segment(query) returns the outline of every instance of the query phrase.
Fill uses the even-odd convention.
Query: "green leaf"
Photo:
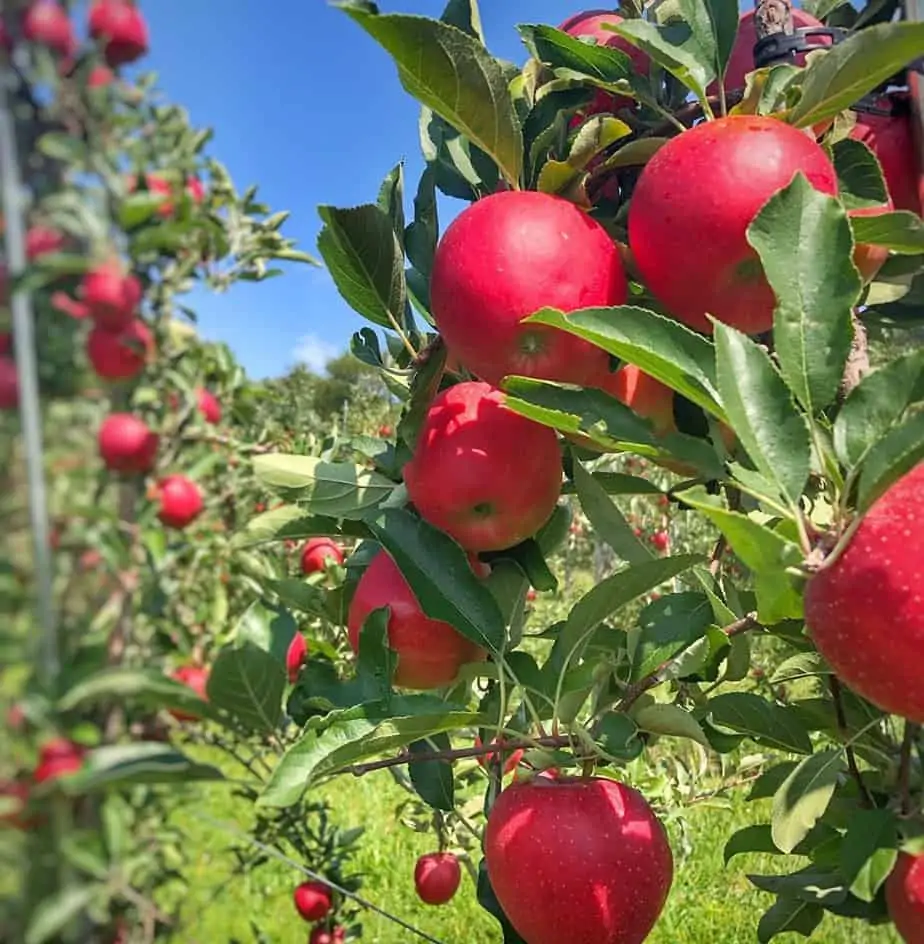
[[[864,511],[896,481],[917,465],[924,457],[924,411],[909,416],[902,424],[895,427],[871,448],[863,464],[858,490],[857,504],[858,510]]]
[[[744,692],[731,692],[716,697],[708,702],[712,723],[746,735],[762,745],[796,753],[811,754],[813,748],[808,734],[802,726],[798,713],[768,701],[761,696]]]
[[[252,519],[234,536],[233,546],[238,549],[245,549],[271,542],[289,539],[296,540],[321,536],[334,536],[342,534],[354,537],[363,537],[368,535],[364,525],[354,521],[337,522],[336,518],[307,514],[304,509],[293,505],[288,505],[263,513]]]
[[[888,195],[881,168],[877,158],[865,143],[851,138],[844,138],[834,144],[832,149],[833,161],[838,178],[838,198],[848,210],[864,207],[880,207],[887,203]]]
[[[118,218],[120,227],[128,232],[151,220],[167,198],[164,194],[147,191],[140,191],[128,195],[121,203],[118,208]]]
[[[317,240],[319,250],[341,295],[355,311],[377,325],[394,329],[396,325],[404,325],[407,299],[402,250],[391,218],[376,205],[366,204],[355,208],[341,209],[326,205],[318,206],[318,212],[324,224]]]
[[[249,642],[239,646],[222,648],[212,667],[207,687],[208,700],[215,707],[226,711],[246,727],[267,733],[275,732],[282,714],[282,700],[286,683],[286,670],[275,657]]]
[[[71,712],[101,703],[130,701],[153,709],[180,709],[200,717],[207,717],[214,714],[208,705],[188,686],[170,678],[157,669],[135,669],[124,667],[108,667],[85,677],[67,691],[58,702],[58,709],[63,712]]]
[[[391,685],[398,662],[397,654],[388,647],[388,625],[390,612],[387,606],[372,610],[361,625],[359,639],[359,653],[356,663],[357,673],[363,689],[363,700],[371,701],[381,699],[386,702],[391,693]]]
[[[390,699],[387,705],[372,703],[333,712],[321,720],[312,719],[301,737],[283,756],[257,802],[258,807],[286,807],[297,803],[303,792],[324,777],[338,773],[351,765],[363,762],[416,741],[459,728],[490,724],[492,720],[474,712],[462,711],[430,695],[416,695]]]
[[[85,163],[89,156],[88,146],[81,138],[61,132],[45,132],[36,143],[36,148],[43,155],[54,160],[69,164],[78,165]]]
[[[730,860],[737,855],[753,853],[775,854],[779,852],[774,844],[769,824],[753,824],[738,829],[729,839],[726,843],[723,852],[724,863],[727,867]]]
[[[527,49],[539,61],[596,79],[607,84],[630,80],[634,73],[631,61],[626,53],[612,46],[587,43],[560,30],[547,25],[521,24],[516,27]]]
[[[91,791],[137,783],[146,784],[179,783],[201,780],[223,780],[223,774],[215,767],[194,761],[170,745],[158,742],[135,742],[98,747],[87,754],[82,767],[78,772],[61,780],[62,789],[70,795],[82,795]]]
[[[70,885],[55,892],[41,901],[35,909],[25,935],[24,944],[46,944],[57,938],[60,934],[80,921],[81,915],[106,891],[102,885]]]
[[[457,28],[476,38],[483,43],[484,37],[480,13],[477,0],[448,0],[442,16],[441,21]]]
[[[520,566],[512,560],[502,558],[492,563],[490,574],[485,581],[493,595],[509,629],[508,648],[513,648],[518,645],[521,638],[526,616],[525,606],[529,583]]]
[[[490,56],[478,40],[453,26],[423,17],[400,15],[377,15],[351,3],[337,3],[340,7],[388,51],[396,63],[401,83],[405,90],[448,122],[494,159],[509,183],[517,187],[520,181],[523,148],[522,133],[508,88],[507,78],[500,63]]]
[[[639,728],[635,721],[627,714],[620,712],[608,712],[600,720],[596,728],[596,738],[602,749],[610,756],[619,760],[628,761],[632,760],[641,755],[644,748],[641,740],[638,736]]]
[[[653,558],[651,551],[638,539],[619,508],[612,502],[603,486],[576,459],[573,464],[573,476],[578,496],[583,510],[597,534],[607,543],[620,558],[631,564],[647,562]]]
[[[263,601],[256,600],[246,609],[234,629],[234,639],[236,643],[249,643],[277,659],[281,666],[285,666],[288,650],[292,640],[298,631],[297,623],[291,614],[283,609],[274,607]]]
[[[772,828],[774,843],[784,853],[791,853],[804,838],[827,809],[840,776],[845,767],[841,749],[835,749],[817,753],[807,757],[797,765],[778,788],[773,799]]]
[[[549,160],[541,169],[537,183],[537,189],[542,192],[553,194],[568,194],[574,183],[584,176],[587,167],[595,156],[606,149],[615,142],[631,134],[631,128],[623,122],[608,115],[598,115],[590,118],[582,125],[572,144],[567,160]]]
[[[391,221],[400,246],[403,242],[405,229],[404,202],[404,161],[397,163],[386,176],[380,188],[377,204],[379,208]]]
[[[634,712],[634,720],[641,730],[655,734],[680,737],[693,740],[709,749],[709,743],[700,725],[692,715],[677,705],[656,703],[642,707]]]
[[[629,567],[610,576],[594,587],[573,605],[563,630],[556,643],[556,648],[569,661],[578,654],[597,626],[624,605],[652,590],[702,561],[702,555],[681,555],[654,560]]]
[[[362,518],[391,496],[396,487],[395,483],[378,473],[353,464],[327,462],[315,457],[271,453],[256,456],[253,461],[255,474],[258,480],[270,488],[284,491],[287,497],[297,500],[309,514],[335,518]]]
[[[642,308],[631,306],[620,306],[612,308],[589,308],[565,314],[554,309],[544,309],[527,318],[527,322],[548,325],[575,335],[636,366],[677,391],[721,420],[725,418],[717,391],[713,348],[709,341],[673,320]]]
[[[856,811],[852,813],[841,848],[840,870],[853,895],[865,902],[872,902],[894,866],[898,855],[898,822],[893,811],[882,809]]]
[[[664,493],[657,483],[643,477],[628,474],[604,471],[593,471],[592,476],[593,480],[609,495],[660,495]],[[563,494],[571,494],[576,493],[576,485],[566,482],[563,488]]]
[[[808,412],[817,414],[834,400],[841,382],[852,342],[851,314],[863,286],[852,260],[853,243],[846,213],[838,201],[815,190],[800,172],[788,186],[769,199],[747,229],[748,242],[756,249],[776,298],[773,333],[775,348],[784,380]]]
[[[884,247],[895,253],[903,255],[918,255],[924,252],[924,221],[914,213],[902,210],[870,216],[851,216],[850,223],[856,244],[870,244]]]
[[[779,896],[779,898],[761,918],[757,930],[759,944],[765,944],[777,935],[786,932],[793,932],[805,937],[810,937],[821,922],[825,912],[820,905],[792,896]]]
[[[454,810],[454,783],[452,763],[446,760],[423,759],[411,761],[407,767],[410,779],[417,793],[425,803],[434,809],[450,812]],[[451,743],[447,734],[441,733],[424,740],[416,741],[410,744],[408,750],[412,755],[436,751],[447,751],[451,749]]]
[[[791,123],[801,128],[818,123],[849,107],[916,58],[924,47],[924,23],[906,23],[878,24],[853,33],[845,40],[811,61],[804,71],[801,99],[783,116]]]
[[[714,51],[714,60],[717,75],[720,79],[724,76],[727,64],[734,46],[739,22],[738,0],[703,0],[708,11],[712,31]]]
[[[702,103],[706,101],[706,86],[715,78],[716,72],[714,62],[707,58],[707,53],[696,44],[688,24],[683,24],[687,31],[683,45],[676,45],[669,37],[677,34],[677,30],[670,27],[661,27],[642,19],[632,19],[616,24],[603,24],[603,29],[610,30],[623,37],[647,54],[652,60],[674,76],[682,84],[691,90]]]
[[[735,432],[759,471],[770,481],[776,484],[791,506],[798,503],[810,471],[811,451],[808,427],[805,418],[797,411],[789,391],[773,365],[767,352],[744,334],[724,324],[715,322],[715,331],[718,384],[723,403]]]
[[[489,588],[479,581],[472,572],[464,551],[448,535],[402,509],[386,509],[368,523],[374,536],[392,557],[414,592],[423,610],[429,617],[447,622],[465,637],[494,653],[499,653],[504,647],[506,635],[504,618]]]
[[[277,580],[265,580],[265,586],[277,595],[282,604],[322,618],[326,616],[327,612],[324,607],[327,596],[324,590],[301,579],[291,578]]]
[[[635,682],[656,671],[660,665],[677,655],[702,637],[714,620],[711,603],[705,594],[696,592],[684,592],[666,595],[648,604],[639,616],[640,630],[634,648],[630,648],[632,662],[629,680]]]
[[[404,235],[407,257],[415,268],[428,280],[432,269],[433,259],[438,241],[439,229],[435,184],[436,176],[432,165],[428,164],[421,176],[414,201],[414,219],[407,227]]]
[[[442,379],[447,356],[446,344],[440,344],[433,352],[426,362],[415,370],[410,385],[410,399],[405,413],[398,426],[398,435],[407,445],[412,452],[416,449],[417,441],[431,404],[439,389]]]
[[[833,436],[834,447],[839,459],[849,468],[861,464],[868,452],[899,422],[911,403],[920,398],[924,389],[924,351],[918,350],[898,357],[869,374],[849,393],[835,421]]]

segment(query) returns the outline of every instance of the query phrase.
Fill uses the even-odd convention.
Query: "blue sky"
[[[292,213],[283,231],[316,256],[317,204],[348,206],[375,201],[381,179],[403,157],[411,199],[422,167],[417,134],[418,104],[403,92],[389,56],[345,14],[321,0],[150,0],[141,4],[151,31],[151,53],[143,65],[159,72],[159,85],[172,100],[187,107],[195,124],[216,129],[210,151],[227,165],[239,189],[256,182],[265,203]],[[300,357],[315,367],[345,349],[351,333],[366,323],[341,301],[326,271],[291,265],[284,276],[259,284],[240,284],[222,296],[196,294],[202,336],[226,341],[254,379],[282,373]],[[522,22],[558,24],[581,8],[568,0],[481,0],[481,10],[487,43],[493,54],[521,63],[527,55],[513,27]],[[440,16],[444,0],[380,0],[381,11]],[[449,205],[464,206],[452,200],[442,214],[445,227]]]

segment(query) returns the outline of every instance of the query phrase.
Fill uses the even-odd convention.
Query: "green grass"
[[[474,885],[467,876],[456,898],[446,906],[434,909],[418,902],[411,877],[417,855],[433,850],[433,837],[415,833],[396,821],[393,810],[404,796],[385,770],[357,780],[343,776],[321,792],[333,805],[335,818],[346,826],[363,825],[367,828],[355,866],[365,874],[364,896],[447,944],[501,944],[498,926],[476,903]],[[725,870],[722,860],[723,845],[733,830],[754,820],[761,810],[738,799],[729,811],[702,806],[689,809],[693,852],[678,865],[669,904],[647,944],[745,944],[756,941],[756,924],[772,897],[754,890],[745,873],[779,871],[784,858],[756,855],[736,857]],[[252,918],[274,944],[304,944],[308,931],[292,908],[291,891],[298,878],[296,871],[274,861],[245,879],[237,879],[215,899],[214,892],[228,874],[229,862],[220,852],[226,838],[198,816],[196,806],[186,806],[176,811],[176,819],[188,837],[192,866],[188,873],[190,887],[183,897],[184,928],[173,939],[176,944],[223,944],[254,941],[249,923]],[[873,928],[827,915],[811,939],[822,944],[900,944],[890,928]],[[201,807],[214,817],[246,829],[249,816],[247,806],[228,798],[226,787],[208,787]],[[364,939],[372,944],[413,944],[411,933],[374,914],[363,917]],[[776,939],[785,944],[804,939],[785,934]]]

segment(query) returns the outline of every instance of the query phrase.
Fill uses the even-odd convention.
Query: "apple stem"
[[[849,771],[857,785],[860,796],[861,804],[864,808],[871,809],[876,808],[872,797],[867,788],[857,763],[856,756],[849,738],[841,684],[835,675],[831,675],[829,679],[835,710],[838,733],[845,742],[845,753]]]
[[[911,793],[911,768],[912,748],[920,731],[920,724],[905,720],[904,733],[901,748],[898,781],[900,800],[900,813],[907,816],[912,814],[913,808]]]

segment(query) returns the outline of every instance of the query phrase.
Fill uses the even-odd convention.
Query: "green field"
[[[456,898],[446,906],[434,909],[421,904],[415,896],[411,874],[417,855],[433,850],[433,837],[416,834],[396,821],[392,811],[405,796],[384,770],[357,780],[343,776],[322,791],[334,806],[334,817],[347,826],[361,824],[368,827],[355,865],[365,874],[364,896],[446,944],[501,944],[498,925],[476,904],[474,884],[466,877]],[[745,873],[774,871],[782,859],[758,855],[736,857],[725,870],[722,863],[722,848],[731,831],[757,817],[760,808],[738,800],[730,812],[702,806],[690,808],[693,853],[678,865],[667,910],[646,944],[748,944],[756,941],[756,925],[772,898],[753,889]],[[173,938],[174,944],[250,944],[254,939],[249,922],[254,920],[273,944],[305,944],[308,929],[294,913],[290,892],[299,879],[295,870],[273,862],[215,895],[227,873],[228,859],[220,853],[227,837],[202,819],[194,805],[177,810],[176,821],[189,837],[190,887],[183,900],[184,929]],[[822,944],[900,944],[890,927],[873,928],[827,915],[811,939]],[[210,815],[242,828],[249,821],[247,806],[229,801],[227,786],[206,787],[201,808]],[[374,944],[413,944],[417,937],[382,918],[371,914],[364,918],[364,940]],[[791,933],[775,938],[783,944],[804,939]]]

